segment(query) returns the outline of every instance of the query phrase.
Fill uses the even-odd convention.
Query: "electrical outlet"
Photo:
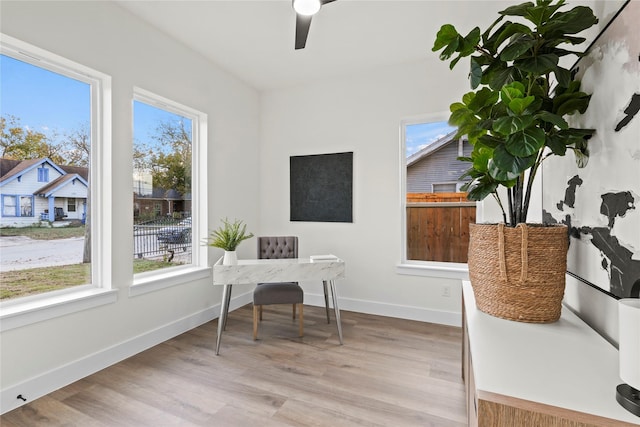
[[[442,296],[445,297],[450,297],[451,295],[451,290],[449,285],[444,285],[442,288]]]

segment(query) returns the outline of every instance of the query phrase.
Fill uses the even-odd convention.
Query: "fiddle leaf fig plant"
[[[468,199],[478,201],[492,195],[500,206],[505,224],[513,226],[526,221],[533,183],[542,161],[551,155],[564,156],[568,150],[574,153],[579,167],[586,166],[589,154],[587,141],[596,130],[570,127],[564,116],[587,111],[591,95],[580,91],[581,84],[570,70],[559,65],[561,57],[570,56],[581,57],[585,53],[569,50],[571,46],[583,43],[585,38],[574,36],[599,22],[587,6],[577,6],[565,12],[560,10],[565,4],[564,0],[538,0],[508,7],[499,12],[499,16],[483,33],[478,26],[463,37],[452,24],[443,25],[438,33],[432,50],[444,61],[450,60],[451,70],[463,58],[470,57],[470,80],[472,91],[465,94],[461,101],[451,104],[449,123],[458,128],[457,137],[466,136],[474,148],[470,156],[458,159],[472,164],[461,178],[470,180],[462,189],[468,192]],[[498,192],[499,186],[506,187],[508,201],[506,211]]]

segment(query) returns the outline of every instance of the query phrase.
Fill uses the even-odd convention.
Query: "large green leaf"
[[[543,99],[536,97],[534,101],[524,110],[523,114],[535,114],[539,112],[539,111],[543,109]]]
[[[554,70],[559,62],[559,57],[551,52],[550,54],[545,54],[522,59],[515,61],[513,65],[517,68],[527,73],[538,75],[543,75]]]
[[[531,125],[534,121],[534,117],[530,115],[523,116],[507,116],[501,117],[495,120],[493,124],[493,130],[498,133],[504,135],[510,135],[523,130]]]
[[[552,16],[548,22],[538,28],[538,31],[543,35],[550,38],[568,34],[576,34],[596,24],[598,20],[593,13],[591,8],[584,6],[577,6],[566,12],[559,12]]]
[[[508,104],[511,100],[524,97],[525,95],[525,86],[520,82],[516,81],[502,87],[500,93],[502,101]]]
[[[509,102],[509,108],[514,114],[520,115],[534,102],[535,98],[534,96],[528,96],[524,98],[518,98],[514,99]]]
[[[565,88],[568,87],[571,81],[571,71],[566,69],[559,66],[555,68],[554,72],[560,86]]]
[[[482,79],[482,83],[488,85],[491,89],[496,90],[500,90],[504,85],[514,81],[512,73],[512,67],[508,67],[505,63],[499,61],[495,61],[484,71]]]
[[[515,60],[519,58],[526,52],[532,49],[536,44],[536,40],[527,35],[523,35],[511,41],[504,50],[500,53],[500,60],[505,61],[511,61]]]
[[[494,29],[504,18],[504,16],[500,16],[485,31],[482,35],[482,42],[484,47],[489,53],[494,54],[496,53],[497,47],[495,43],[499,34],[512,22],[508,21],[503,23],[494,31]]]
[[[545,143],[546,146],[550,148],[554,155],[565,156],[567,148],[566,140],[556,134],[547,137]]]
[[[489,162],[488,171],[489,176],[498,181],[503,185],[506,185],[503,183],[517,179],[520,174],[518,173],[514,173],[501,169],[497,166],[495,162],[495,158]]]
[[[441,28],[438,32],[433,46],[432,51],[435,52],[447,46],[453,42],[457,40],[459,34],[453,25],[445,24]]]
[[[588,106],[590,101],[591,95],[587,95],[581,92],[574,94],[574,96],[568,99],[557,107],[556,114],[562,116],[566,114],[573,114],[577,112],[584,114]]]
[[[491,179],[490,176],[485,176],[485,177],[473,180],[466,187],[463,191],[467,191],[467,199],[474,201],[480,201],[484,199],[491,194],[495,192],[499,183]]]
[[[537,157],[537,153],[527,157],[521,157],[515,156],[508,152],[505,145],[500,145],[493,150],[493,157],[492,161],[501,173],[490,168],[490,173],[494,178],[502,180],[510,180],[515,178],[520,174],[530,168],[535,162]]]
[[[480,85],[482,77],[482,69],[475,58],[471,56],[470,65],[470,75],[469,75],[471,86],[474,89]]]
[[[525,25],[519,23],[515,23],[507,22],[504,27],[498,35],[493,42],[496,51],[500,46],[503,42],[515,34],[524,34],[531,35],[531,29]]]
[[[554,5],[550,5],[550,2],[538,2],[538,5],[534,7],[528,9],[526,19],[538,26],[547,21],[551,16],[554,13],[563,5],[564,1],[562,1]]]
[[[554,125],[561,129],[568,129],[568,125],[566,121],[560,116],[547,111],[542,111],[535,115],[535,118]]]
[[[482,145],[492,149],[495,149],[497,146],[505,143],[505,140],[494,136],[488,135],[484,135],[478,139],[478,144],[482,144]]]
[[[463,57],[462,55],[459,55],[451,61],[449,67],[452,71],[455,66]]]
[[[545,146],[545,132],[541,129],[537,127],[528,127],[528,128],[510,135],[507,139],[505,146],[506,149],[511,155],[519,157],[528,157],[536,154]]]
[[[587,164],[589,159],[588,140],[583,140],[579,143],[577,143],[574,149],[576,164],[578,168],[584,168]]]
[[[493,155],[493,150],[489,148],[482,146],[476,146],[473,151],[471,155],[473,162],[473,168],[480,173],[484,173],[488,172],[488,164],[491,159]]]
[[[461,36],[457,36],[453,41],[446,46],[444,50],[440,53],[439,58],[442,60],[446,60],[450,58],[455,52],[459,51],[459,49],[460,43],[464,41],[464,40]]]
[[[534,5],[531,1],[517,5],[511,6],[499,12],[500,15],[513,16],[526,16],[529,8],[534,7]]]
[[[498,92],[493,92],[490,88],[484,87],[475,93],[475,96],[471,99],[469,101],[467,105],[469,109],[474,110],[472,111],[477,112],[486,106],[495,104],[498,100],[499,96]]]
[[[485,135],[487,132],[487,130],[482,128],[482,127],[479,122],[471,129],[467,130],[466,134],[467,134],[469,140],[472,144],[476,144],[477,140],[481,137]]]
[[[460,127],[467,125],[468,126],[471,124],[475,125],[478,121],[473,112],[473,111],[466,107],[464,108],[460,108],[452,111],[448,121],[451,125],[455,126]]]

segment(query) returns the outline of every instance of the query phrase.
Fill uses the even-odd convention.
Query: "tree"
[[[6,117],[0,117],[0,146],[2,150],[1,157],[16,160],[27,160],[47,157],[57,163],[62,163],[65,161],[61,153],[63,147],[55,142],[57,134],[54,132],[48,136],[43,133],[34,131],[21,125],[19,118],[10,115]]]
[[[177,122],[164,121],[160,123],[156,129],[156,134],[154,138],[159,144],[160,148],[159,152],[151,152],[148,165],[151,171],[155,188],[173,189],[184,195],[191,192],[191,170],[192,148],[191,136],[185,127],[185,122],[181,120]],[[167,148],[166,152],[162,148]]]
[[[78,128],[65,134],[65,138],[61,144],[64,148],[66,163],[69,165],[85,167],[89,168],[90,162],[90,137],[89,124],[85,123]]]

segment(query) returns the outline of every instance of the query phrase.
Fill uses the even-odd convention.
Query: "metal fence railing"
[[[192,231],[190,218],[186,218],[181,220],[168,219],[156,220],[134,225],[134,257],[141,259],[143,258],[154,259],[162,258],[171,261],[176,255],[187,256],[190,260],[192,249]]]

